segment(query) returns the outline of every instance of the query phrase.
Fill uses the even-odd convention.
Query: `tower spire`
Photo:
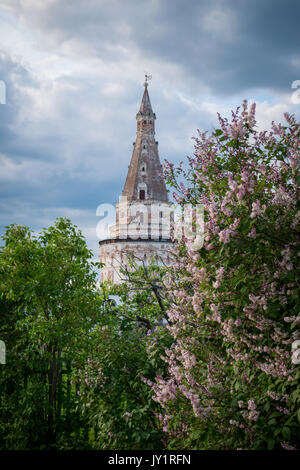
[[[125,184],[122,195],[127,197],[128,201],[150,200],[164,202],[168,202],[168,195],[164,179],[162,173],[162,167],[159,159],[158,150],[158,143],[155,139],[155,122],[156,116],[152,109],[148,91],[148,85],[149,81],[152,77],[145,73],[144,91],[140,107],[136,116],[137,122],[137,133],[136,140],[133,145],[134,145],[132,156]]]
[[[143,116],[148,116],[152,115],[152,116],[155,120],[155,115],[153,112],[148,92],[148,86],[149,82],[152,78],[152,76],[147,74],[145,74],[144,91],[139,111],[138,115],[139,113]]]

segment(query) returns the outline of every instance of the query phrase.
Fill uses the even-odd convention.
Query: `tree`
[[[174,267],[169,294],[175,297],[168,310],[169,330],[173,338],[173,345],[165,351],[164,359],[168,372],[157,376],[155,381],[145,380],[155,393],[155,399],[164,410],[160,418],[171,448],[260,449],[299,448],[300,413],[299,366],[292,363],[291,345],[299,338],[299,265],[297,258],[299,251],[299,183],[300,127],[293,117],[286,114],[287,126],[272,124],[272,131],[258,132],[255,127],[255,104],[249,109],[245,100],[242,107],[233,112],[231,122],[219,116],[220,127],[209,136],[204,131],[195,140],[195,156],[189,159],[189,169],[166,163],[165,170],[169,184],[175,188],[174,196],[180,206],[203,204],[205,209],[205,237],[203,246],[185,238],[177,247],[178,261]]]
[[[93,346],[91,354],[85,366],[73,380],[80,382],[80,395],[78,399],[79,408],[93,429],[95,444],[98,449],[163,449],[165,445],[163,441],[158,417],[161,412],[161,406],[152,400],[153,391],[144,383],[144,378],[154,380],[156,372],[165,370],[165,365],[160,357],[166,347],[170,347],[170,336],[164,325],[163,319],[168,305],[168,299],[163,295],[164,287],[165,269],[154,264],[137,266],[135,257],[128,261],[128,266],[121,271],[125,281],[122,285],[111,285],[105,281],[100,287],[104,306],[101,322],[90,334],[90,341]],[[117,304],[113,304],[113,296],[117,296],[118,300]]]
[[[0,390],[1,409],[0,413],[1,441],[1,448],[44,448],[87,445],[87,430],[75,411],[76,390],[70,383],[72,369],[77,368],[86,361],[90,351],[88,333],[99,320],[101,313],[101,302],[96,286],[98,263],[89,262],[93,254],[87,247],[81,233],[67,218],[56,220],[55,225],[34,236],[27,227],[12,225],[8,227],[4,236],[5,245],[0,250],[0,290],[1,300],[0,338],[5,341],[7,350],[7,363],[2,369]]]

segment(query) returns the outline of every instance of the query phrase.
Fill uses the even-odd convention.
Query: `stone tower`
[[[147,263],[154,258],[157,264],[170,264],[168,249],[172,244],[174,213],[173,205],[168,201],[168,194],[162,172],[162,167],[158,153],[158,143],[155,139],[155,124],[156,116],[152,109],[148,91],[148,79],[147,74],[144,86],[144,91],[140,108],[136,116],[137,122],[137,132],[136,139],[133,145],[133,152],[120,202],[116,204],[116,224],[110,228],[110,238],[99,241],[100,249],[100,261],[105,264],[101,271],[101,281],[109,280],[115,283],[123,282],[120,273],[120,268],[127,266],[128,255],[134,254],[137,264]]]

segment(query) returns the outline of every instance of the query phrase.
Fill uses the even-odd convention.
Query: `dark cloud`
[[[263,87],[285,91],[297,74],[295,64],[300,58],[299,20],[300,14],[300,4],[298,0],[239,0],[188,0],[130,0],[125,2],[121,0],[108,0],[102,1],[88,0],[50,1],[48,8],[34,8],[34,2],[30,2],[30,8],[15,8],[22,19],[37,28],[47,41],[57,46],[64,44],[69,51],[74,48],[73,52],[94,54],[111,61],[117,60],[124,55],[124,48],[135,49],[142,58],[169,62],[183,69],[183,73],[193,81],[194,89],[197,90],[197,83],[208,86],[212,93],[223,94]]]

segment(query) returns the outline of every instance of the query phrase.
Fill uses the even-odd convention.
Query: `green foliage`
[[[165,367],[160,355],[170,339],[162,326],[168,299],[163,299],[163,283],[164,273],[153,264],[146,269],[136,268],[132,259],[130,281],[119,286],[102,285],[100,291],[96,283],[99,264],[90,262],[92,256],[79,230],[66,219],[58,219],[54,226],[44,230],[40,235],[33,236],[28,228],[14,225],[8,227],[4,237],[5,245],[0,250],[0,338],[5,341],[7,349],[7,364],[0,369],[0,449],[106,449],[110,448],[145,449],[163,448],[162,433],[156,415],[161,407],[152,400],[152,392],[144,382],[143,377],[153,380],[157,371]],[[114,305],[110,296],[117,296],[119,305]]]
[[[92,353],[85,368],[73,380],[80,380],[80,396],[78,400],[78,408],[86,418],[94,430],[95,447],[101,449],[163,449],[161,428],[157,416],[161,410],[160,406],[152,399],[153,391],[145,384],[144,379],[153,380],[157,372],[162,372],[166,367],[160,356],[170,343],[170,336],[162,322],[168,302],[155,289],[161,290],[165,271],[157,267],[154,263],[146,267],[137,267],[132,259],[130,274],[124,272],[128,277],[126,283],[112,286],[106,283],[102,283],[101,290],[104,307],[101,323],[90,335]],[[118,304],[114,305],[111,300],[112,296],[117,296]]]
[[[86,445],[87,439],[78,437],[82,434],[83,420],[74,412],[76,391],[70,382],[72,369],[87,357],[89,349],[88,332],[99,319],[101,306],[100,297],[96,290],[97,264],[89,262],[92,256],[79,230],[66,219],[58,219],[53,227],[43,230],[39,236],[33,236],[28,228],[14,225],[8,227],[4,236],[5,245],[0,252],[0,338],[6,342],[7,356],[7,364],[1,367],[0,386],[0,399],[1,403],[0,416],[0,448],[5,449],[28,449],[61,447],[67,442],[71,443],[77,442],[77,446]]]

